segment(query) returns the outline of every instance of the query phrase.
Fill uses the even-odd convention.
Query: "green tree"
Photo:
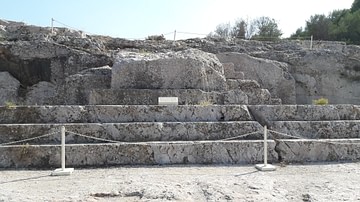
[[[279,39],[282,34],[281,30],[278,28],[278,24],[277,23],[274,19],[267,17],[262,17],[255,19],[253,22],[254,25],[256,30],[256,34],[252,37],[253,39],[268,40],[274,40]]]
[[[240,19],[236,21],[234,26],[231,26],[229,22],[225,24],[223,23],[218,25],[215,30],[208,35],[208,37],[214,37],[227,39],[230,38],[243,38],[247,39],[268,40],[274,40],[279,39],[282,34],[281,30],[278,28],[278,24],[275,20],[268,17],[262,17],[250,21],[246,20]]]
[[[337,40],[346,41],[347,43],[356,44],[360,44],[360,10],[357,11],[353,13],[348,13],[340,20],[338,25],[334,31],[333,30],[333,34],[337,37]]]
[[[246,21],[242,19],[240,19],[236,21],[235,24],[232,29],[231,36],[234,38],[239,38],[244,39],[246,38],[248,25]]]
[[[354,0],[351,9],[335,10],[327,16],[323,15],[312,15],[308,21],[306,21],[306,25],[305,29],[300,28],[291,36],[294,37],[309,36],[313,35],[315,40],[327,40],[344,41],[348,43],[355,44],[360,44],[360,0]]]
[[[231,33],[232,29],[230,23],[222,23],[218,25],[217,26],[214,32],[209,33],[208,36],[209,37],[213,37],[227,39],[231,37]]]
[[[294,39],[296,38],[301,39],[308,38],[309,36],[309,34],[301,27],[297,29],[295,33],[290,36],[290,38]]]
[[[354,0],[354,1],[350,10],[352,13],[353,13],[359,10],[360,8],[360,0]]]
[[[330,40],[330,36],[329,32],[331,24],[331,20],[324,15],[322,15],[317,14],[310,17],[310,18],[306,23],[305,31],[311,36],[312,35],[315,39],[320,40]]]

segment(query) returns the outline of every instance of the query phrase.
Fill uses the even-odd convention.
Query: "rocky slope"
[[[356,104],[360,102],[360,88],[357,88],[360,80],[360,47],[347,45],[337,42],[314,42],[313,49],[309,49],[309,41],[289,41],[267,42],[236,40],[232,41],[208,39],[192,39],[177,41],[137,41],[101,36],[90,36],[78,31],[55,27],[53,32],[48,28],[26,25],[22,23],[0,20],[0,104],[10,101],[20,104],[90,104],[90,90],[97,89],[109,89],[111,85],[112,68],[115,61],[119,62],[119,55],[123,55],[124,51],[139,56],[151,54],[174,54],[178,51],[183,51],[191,48],[215,54],[221,63],[233,64],[233,69],[244,75],[244,79],[256,80],[262,89],[268,89],[274,98],[280,98],[286,104],[310,104],[314,98],[325,97],[333,104]]]

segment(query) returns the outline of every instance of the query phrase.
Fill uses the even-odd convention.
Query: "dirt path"
[[[278,167],[278,171],[270,172],[259,172],[252,166],[161,166],[139,167],[123,167],[100,169],[78,169],[70,176],[57,177],[49,175],[51,171],[13,171],[4,170],[0,171],[0,201],[162,201],[167,200],[190,201],[281,201],[360,201],[360,163],[345,163],[341,164],[330,164],[292,165],[284,167]]]

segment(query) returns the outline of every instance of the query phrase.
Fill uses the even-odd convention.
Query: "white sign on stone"
[[[178,105],[178,97],[158,97],[158,105]]]

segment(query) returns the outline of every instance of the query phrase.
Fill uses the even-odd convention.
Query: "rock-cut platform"
[[[73,167],[92,166],[174,164],[254,164],[263,161],[263,145],[262,136],[263,128],[254,115],[254,111],[263,115],[270,124],[270,129],[279,133],[269,132],[268,155],[269,163],[288,162],[360,160],[360,135],[359,106],[353,105],[329,105],[325,106],[295,105],[213,105],[206,106],[194,105],[163,106],[151,105],[127,105],[77,106],[30,106],[0,107],[0,145],[0,167],[5,168],[34,167],[60,167],[60,126],[66,126],[66,164]],[[7,145],[8,142],[20,141],[25,139],[32,139],[27,142]],[[45,134],[52,134],[41,138],[35,138]]]

